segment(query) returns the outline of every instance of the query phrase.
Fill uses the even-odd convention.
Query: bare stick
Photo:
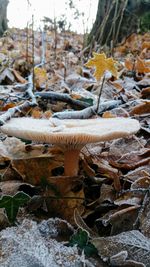
[[[33,90],[32,88],[33,92],[35,88],[34,87],[35,76],[34,69],[34,15],[32,15],[32,82]]]
[[[28,101],[24,102],[25,103],[19,105],[12,108],[9,108],[5,113],[0,116],[0,126],[1,126],[8,120],[12,117],[13,117],[15,113],[24,111],[24,110],[34,106],[35,105],[31,102]]]
[[[46,59],[45,60],[46,54],[46,32],[44,27],[43,26],[42,37],[42,53],[41,64],[44,65],[45,65]]]
[[[39,97],[43,99],[48,99],[52,101],[58,101],[67,103],[71,105],[71,106],[75,106],[81,109],[81,108],[85,108],[90,106],[91,105],[87,103],[82,101],[73,99],[70,95],[65,93],[51,92],[38,92],[34,94],[36,95],[35,96]]]
[[[95,105],[84,109],[80,111],[72,111],[56,112],[53,116],[54,118],[65,119],[87,119],[97,114],[96,112],[97,110],[97,105]],[[122,101],[120,100],[111,100],[113,101],[109,101],[102,103],[100,107],[99,108],[98,112],[99,115],[103,113],[105,111],[110,110],[117,107],[122,104]]]
[[[123,11],[121,13],[120,20],[118,25],[116,34],[114,42],[116,43],[117,42],[120,29],[123,18],[124,12],[128,2],[128,0],[126,0],[124,3],[124,5],[121,11]]]
[[[27,93],[31,99],[32,100],[32,104],[36,106],[37,104],[36,98],[33,92],[34,86],[32,74],[28,76],[28,87],[26,91]]]
[[[100,102],[102,91],[105,79],[105,73],[102,80],[102,84],[101,85],[99,94],[98,99],[96,113],[98,114]]]
[[[29,42],[29,27],[28,29],[29,26],[27,21],[26,35],[26,60],[28,64],[28,56]]]

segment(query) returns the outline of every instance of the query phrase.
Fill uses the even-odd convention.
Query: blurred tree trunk
[[[4,32],[5,30],[6,32],[7,26],[7,8],[9,1],[10,0],[0,0],[0,36],[2,36]]]
[[[91,43],[92,41],[96,41],[100,46],[105,44],[109,46],[110,46],[112,41],[114,46],[115,45],[120,42],[126,37],[130,35],[132,33],[137,31],[138,29],[140,16],[147,12],[150,6],[150,0],[99,0],[98,5],[97,13],[95,22],[91,31],[88,38],[88,43]]]

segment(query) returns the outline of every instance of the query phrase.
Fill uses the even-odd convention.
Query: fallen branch
[[[39,92],[35,93],[35,96],[37,96],[43,99],[49,99],[53,101],[59,101],[67,103],[71,105],[71,106],[75,106],[81,108],[86,108],[90,106],[91,105],[87,103],[82,101],[73,99],[69,94],[64,93],[62,94],[63,93],[49,92]]]
[[[88,107],[83,110],[79,111],[70,111],[58,112],[53,115],[54,118],[65,119],[87,119],[97,114],[97,105],[92,106]],[[120,100],[114,100],[112,101],[108,101],[101,104],[98,111],[98,115],[100,115],[105,111],[110,110],[119,106],[123,102]]]
[[[27,95],[28,94],[32,101],[32,104],[36,106],[37,104],[36,98],[34,94],[33,93],[33,83],[32,79],[33,81],[32,75],[29,75],[28,80],[28,87],[26,91]]]
[[[19,105],[12,108],[9,108],[5,113],[0,116],[0,126],[1,126],[8,120],[13,116],[14,116],[14,114],[18,112],[22,112],[26,109],[32,107],[36,106],[35,105],[35,103],[27,101],[25,102],[24,103]]]

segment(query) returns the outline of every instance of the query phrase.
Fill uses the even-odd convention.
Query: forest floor
[[[78,252],[70,252],[74,255],[79,252],[81,265],[68,265],[66,258],[63,264],[58,261],[56,266],[130,266],[143,266],[150,267],[150,115],[150,34],[146,33],[142,35],[133,34],[122,44],[114,49],[113,56],[115,67],[117,71],[117,77],[113,77],[113,72],[106,69],[105,79],[96,80],[94,76],[94,69],[85,66],[92,56],[91,52],[83,47],[83,36],[68,32],[58,33],[49,31],[45,33],[37,32],[33,35],[31,30],[10,29],[5,36],[0,39],[0,126],[4,125],[13,117],[32,117],[36,119],[49,119],[53,117],[63,120],[70,118],[74,119],[121,118],[130,118],[138,120],[140,124],[140,129],[137,134],[109,141],[88,144],[81,150],[78,175],[74,177],[64,176],[64,150],[57,146],[40,142],[33,142],[5,135],[0,131],[0,218],[1,240],[9,228],[13,236],[15,228],[20,233],[24,226],[29,229],[29,220],[34,230],[38,226],[32,225],[33,221],[41,224],[45,220],[56,217],[62,218],[56,223],[60,233],[59,241],[63,241],[62,232],[66,233],[65,243],[77,246]],[[100,72],[106,57],[96,68]],[[3,256],[0,263],[7,267],[16,266],[5,264]],[[44,263],[36,266],[50,266]],[[99,109],[94,108],[100,102]],[[109,50],[105,56],[110,57]],[[102,49],[97,53],[104,53]],[[36,243],[36,236],[33,242]]]

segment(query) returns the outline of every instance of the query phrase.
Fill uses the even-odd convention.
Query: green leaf
[[[87,98],[81,97],[79,100],[84,102],[87,103],[92,106],[94,103],[92,102],[94,102],[92,98]]]
[[[76,245],[81,249],[85,249],[84,248],[87,244],[88,240],[88,236],[87,232],[82,230],[83,229],[79,229],[77,233],[72,236],[69,243],[70,243],[71,246]]]
[[[19,208],[28,202],[30,198],[28,195],[23,192],[18,192],[13,196],[5,195],[0,198],[0,208],[5,208],[6,213],[9,221],[11,222],[9,223],[14,223],[16,219],[16,218]]]
[[[98,253],[96,247],[92,244],[89,242],[84,248],[85,255],[89,257],[93,255],[96,255]]]
[[[87,232],[82,230],[83,229],[79,229],[77,233],[72,236],[70,240],[69,245],[73,246],[76,245],[82,250],[84,250],[86,256],[91,256],[97,254],[97,250],[95,246],[89,241],[89,237]]]

